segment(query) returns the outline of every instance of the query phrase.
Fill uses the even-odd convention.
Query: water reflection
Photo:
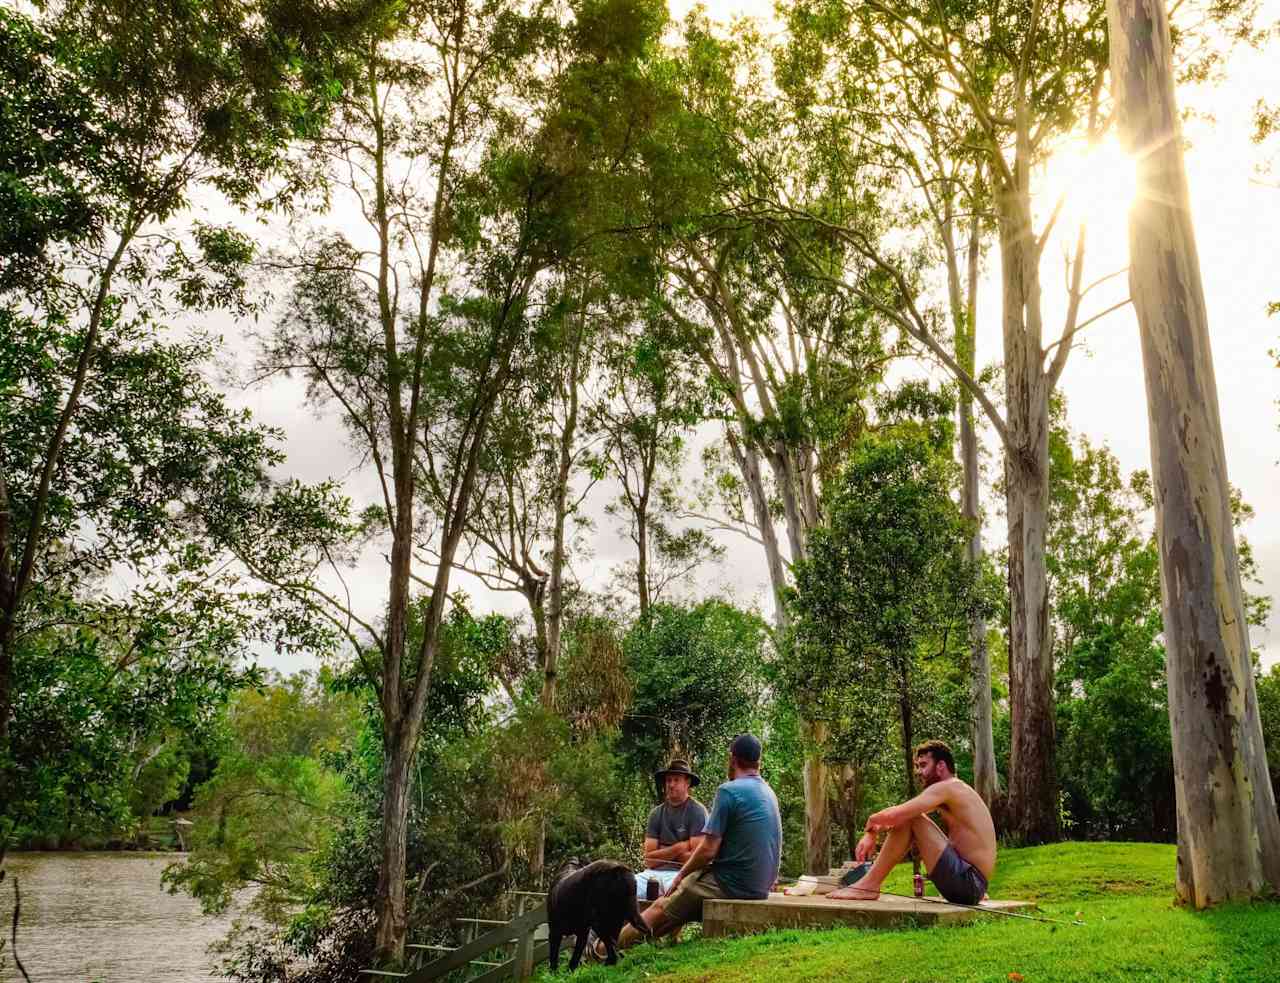
[[[17,951],[34,983],[207,983],[214,976],[219,958],[207,954],[206,945],[223,937],[233,917],[208,918],[201,914],[198,904],[186,895],[171,896],[160,887],[160,872],[178,855],[147,853],[15,853],[5,860],[10,876],[19,878],[22,902]],[[7,877],[0,892],[0,921],[7,937],[12,917],[13,891]],[[0,973],[3,983],[22,980],[6,950],[5,967]]]

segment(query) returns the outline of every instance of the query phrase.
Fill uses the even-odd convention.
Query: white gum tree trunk
[[[990,659],[986,620],[979,611],[969,618],[970,678],[969,713],[975,789],[989,807],[993,807],[999,793],[998,774],[994,749]],[[955,238],[956,218],[948,197],[942,231],[947,260],[949,293],[954,331],[956,361],[970,377],[976,377],[976,346],[977,292],[979,268],[979,230],[977,218],[972,220],[966,252],[966,279],[962,288],[959,251]],[[961,495],[961,512],[973,529],[966,546],[966,558],[975,569],[981,568],[984,556],[980,494],[979,448],[972,392],[963,385],[959,387],[958,416],[963,485]]]
[[[1053,385],[1043,366],[1039,255],[1031,222],[1027,170],[1030,152],[1018,154],[1016,187],[1004,189],[1000,202],[1000,222],[1006,393],[1009,446],[1005,451],[1011,617],[1010,632],[1010,686],[1011,736],[1006,822],[1008,831],[1019,842],[1032,844],[1059,840],[1051,631],[1045,546],[1048,522],[1048,468],[1049,394]]]
[[[1130,290],[1139,324],[1146,384],[1161,571],[1169,702],[1178,818],[1177,892],[1183,901],[1200,908],[1233,898],[1247,898],[1280,884],[1280,825],[1267,772],[1229,501],[1229,487],[1204,298],[1189,201],[1174,88],[1167,14],[1162,0],[1107,0],[1112,82],[1123,141],[1138,158],[1140,198],[1130,217]]]

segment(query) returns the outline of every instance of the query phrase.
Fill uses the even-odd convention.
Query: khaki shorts
[[[676,891],[662,900],[663,911],[668,917],[681,924],[692,921],[702,921],[703,902],[707,900],[724,899],[728,896],[711,871],[706,868],[693,873],[682,880]]]

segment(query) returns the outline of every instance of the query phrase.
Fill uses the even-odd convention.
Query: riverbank
[[[1232,905],[1206,912],[1189,911],[1172,903],[1176,847],[1162,844],[1070,843],[1002,852],[990,892],[996,897],[1036,900],[1041,916],[1083,926],[1061,925],[992,916],[966,927],[880,932],[847,929],[819,932],[787,931],[741,939],[688,941],[675,946],[642,946],[630,952],[618,968],[594,967],[578,976],[576,983],[750,983],[760,980],[781,983],[854,979],[868,983],[1010,981],[1014,983],[1074,983],[1078,981],[1206,981],[1280,979],[1280,904]],[[886,884],[887,891],[910,893],[910,869],[902,866]]]
[[[142,852],[180,853],[185,851],[175,828],[175,819],[182,819],[177,816],[158,816],[149,818],[143,831],[133,836],[65,833],[34,837],[10,848],[10,853],[22,852],[27,853]]]

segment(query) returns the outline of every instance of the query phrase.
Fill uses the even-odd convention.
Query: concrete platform
[[[938,901],[908,899],[884,896],[878,901],[836,901],[820,896],[787,897],[781,894],[771,894],[767,900],[754,901],[732,900],[707,900],[703,909],[703,934],[708,937],[751,934],[782,928],[827,928],[843,926],[878,928],[964,924],[982,916],[979,911]],[[1031,902],[991,900],[983,903],[982,908],[1011,911],[1035,908]]]

